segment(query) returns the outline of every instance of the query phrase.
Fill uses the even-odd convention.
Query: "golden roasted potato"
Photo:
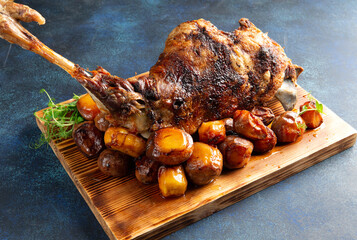
[[[188,183],[182,165],[178,165],[176,166],[161,166],[158,171],[158,178],[159,188],[162,195],[162,196],[167,197],[176,197],[184,195],[186,191]]]
[[[252,151],[253,151],[253,144],[249,141],[245,139],[241,138],[237,136],[227,136],[224,142],[219,145],[219,149],[221,152],[223,156],[223,160],[224,166],[230,169],[242,168],[243,167],[247,164],[250,159]]]
[[[257,117],[250,112],[246,110],[236,110],[234,114],[233,121],[234,119],[234,130],[239,134],[249,139],[254,140],[263,139],[267,137],[267,131],[265,126],[263,122]]]
[[[265,153],[273,149],[277,143],[277,138],[275,134],[271,129],[267,127],[267,132],[268,134],[266,138],[265,139],[253,140],[252,142],[254,146],[253,152],[256,153],[260,154]]]
[[[199,141],[204,143],[216,145],[224,141],[224,140],[226,136],[225,122],[221,120],[216,120],[218,121],[211,121],[202,123],[198,130],[199,137]]]
[[[282,114],[276,118],[272,124],[271,128],[274,132],[277,137],[277,141],[282,143],[286,143],[295,142],[299,136],[300,136],[305,132],[306,128],[305,122],[304,121],[298,114],[298,113],[291,111],[287,111]]]
[[[126,129],[121,127],[111,127],[106,130],[104,137],[104,141],[106,146],[115,150],[117,150],[128,155],[136,158],[143,154],[145,151],[146,145],[146,141],[141,137],[135,134],[131,133]]]
[[[273,109],[267,108],[269,107],[255,106],[251,112],[253,114],[259,118],[260,119],[261,119],[264,124],[265,125],[267,126],[274,120],[275,116],[272,110]]]
[[[187,160],[191,155],[193,151],[193,141],[192,136],[187,133],[183,130],[172,127],[164,128],[154,132],[149,138],[147,143],[146,156],[151,159],[156,160],[164,164],[169,165],[177,165]]]
[[[199,185],[203,185],[209,183],[221,174],[223,166],[223,158],[221,152],[216,148],[207,144],[199,142],[194,142],[194,148],[193,152],[191,156],[186,163],[185,170],[189,178],[194,184]]]
[[[157,161],[150,159],[145,156],[142,156],[142,157],[136,160],[135,164],[136,166],[135,175],[138,181],[142,183],[147,184],[154,183],[158,181],[158,170],[161,165],[161,163]]]
[[[100,112],[100,111],[96,104],[88,93],[83,95],[82,95],[77,102],[76,106],[81,115],[87,120],[88,120],[92,121]]]
[[[316,111],[316,106],[315,102],[311,101],[307,101],[302,105],[300,107],[300,111],[302,114],[300,115],[304,120],[307,127],[307,128],[312,129],[319,127],[322,124],[323,120],[323,119],[319,111],[317,109]]]
[[[108,176],[121,177],[125,176],[129,174],[133,168],[133,159],[128,155],[121,153],[121,152],[110,149],[105,149],[100,155],[97,161],[98,166],[100,170],[101,171]]]
[[[107,115],[104,113],[99,113],[94,119],[95,126],[101,131],[104,132],[108,129],[110,124],[108,120],[106,120],[105,116]]]
[[[80,151],[86,155],[87,157],[94,156],[101,152],[105,147],[103,140],[103,133],[98,130],[93,122],[94,121],[86,121],[75,126],[72,133],[72,136],[76,144]]]

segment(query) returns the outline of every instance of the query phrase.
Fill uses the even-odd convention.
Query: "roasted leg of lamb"
[[[37,21],[40,25],[46,21],[40,14],[26,6],[15,3],[11,1],[0,0],[0,36],[9,42],[17,44],[40,55],[64,69],[86,88],[102,110],[108,112],[116,124],[142,134],[165,127],[174,126],[185,130],[191,134],[195,132],[202,122],[230,117],[236,109],[251,109],[257,105],[263,105],[277,94],[285,109],[292,109],[296,101],[295,82],[303,69],[295,64],[286,56],[282,47],[257,28],[247,18],[239,19],[239,28],[232,32],[226,32],[219,30],[208,21],[201,19],[180,24],[169,35],[163,52],[159,57],[158,61],[150,70],[148,75],[136,78],[124,79],[110,74],[101,67],[94,71],[89,72],[67,60],[46,46],[20,25],[19,20],[26,21]]]

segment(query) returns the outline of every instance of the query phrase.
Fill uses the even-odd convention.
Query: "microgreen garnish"
[[[300,133],[307,129],[307,125],[304,123],[299,123],[295,121],[296,125],[300,132]]]
[[[299,113],[299,115],[301,115],[306,112],[308,111],[312,111],[316,110],[320,113],[325,114],[323,111],[323,104],[318,102],[318,100],[311,95],[311,94],[310,92],[307,96],[307,97],[310,101],[315,102],[316,109],[310,109],[305,105],[302,106],[302,109]]]
[[[41,89],[40,93],[45,93],[49,99],[48,105],[48,109],[43,110],[43,116],[39,117],[35,112],[34,116],[43,122],[47,133],[42,133],[40,138],[37,142],[33,143],[31,147],[36,149],[40,147],[46,143],[48,143],[52,140],[66,139],[71,137],[74,125],[80,123],[84,121],[83,117],[80,114],[77,109],[76,104],[79,98],[75,93],[73,97],[74,101],[64,104],[56,104],[55,99],[50,97],[50,96],[45,89]]]

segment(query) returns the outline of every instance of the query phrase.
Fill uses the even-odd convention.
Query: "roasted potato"
[[[269,107],[255,106],[251,112],[253,114],[259,118],[264,124],[265,125],[267,126],[274,120],[275,116],[272,110],[273,109],[267,108]]]
[[[226,132],[230,131],[234,131],[233,122],[233,118],[226,118],[221,121],[224,121]]]
[[[104,113],[99,113],[94,119],[95,126],[101,131],[104,132],[108,129],[110,124],[108,120],[106,120],[105,116],[107,115]]]
[[[304,111],[300,116],[303,118],[307,127],[307,128],[312,129],[319,127],[322,124],[323,120],[323,119],[319,111],[316,110],[316,106],[315,102],[311,101],[307,101],[302,105],[300,107],[300,112]]]
[[[198,130],[199,137],[199,141],[202,142],[209,144],[216,145],[224,141],[226,134],[225,124],[223,120],[218,120],[216,121],[211,121],[202,123]]]
[[[254,146],[253,152],[255,153],[262,154],[267,152],[273,149],[277,143],[277,138],[275,134],[271,129],[267,127],[267,132],[268,134],[266,138],[265,139],[253,140],[252,142]]]
[[[223,166],[223,158],[221,152],[216,148],[207,144],[199,142],[194,142],[194,149],[191,157],[187,160],[185,168],[186,173],[188,177],[194,184],[199,185],[203,185],[209,183],[221,174]]]
[[[100,112],[100,111],[96,104],[88,93],[83,95],[82,95],[77,102],[76,106],[81,115],[87,120],[88,120],[92,121]]]
[[[238,110],[236,111],[235,111],[233,119],[234,123],[234,130],[239,134],[251,140],[254,140],[263,139],[267,137],[267,132],[266,128],[264,124],[258,117],[254,115],[250,112],[246,110]]]
[[[298,114],[298,113],[291,111],[287,111],[282,114],[276,118],[272,124],[271,128],[274,132],[277,137],[277,141],[281,143],[286,143],[295,142],[299,136],[300,136],[305,132],[306,128],[305,122],[304,121]]]
[[[104,141],[106,146],[115,150],[117,150],[128,155],[136,158],[143,154],[145,151],[146,145],[146,141],[141,137],[135,134],[131,133],[126,129],[121,127],[111,127],[106,130],[104,137]]]
[[[152,133],[147,142],[146,155],[149,158],[160,162],[167,165],[177,165],[187,160],[191,155],[193,151],[193,140],[191,136],[183,130],[172,127],[161,129]]]
[[[105,147],[103,140],[103,133],[98,130],[93,122],[94,121],[86,121],[75,126],[73,132],[72,131],[72,136],[78,148],[82,153],[88,157],[98,155]]]
[[[227,136],[223,143],[219,144],[219,149],[221,152],[223,156],[223,162],[224,166],[230,169],[235,169],[244,167],[248,162],[250,160],[251,154],[253,150],[253,144],[249,141],[245,139],[241,138],[237,136]]]
[[[133,164],[133,159],[128,155],[121,153],[121,152],[110,149],[105,149],[100,155],[97,161],[98,166],[100,170],[101,171],[108,176],[121,177],[125,176],[129,174],[133,168],[134,162]]]
[[[142,157],[136,160],[135,164],[136,166],[135,175],[138,181],[145,184],[149,184],[154,183],[158,181],[158,170],[161,165],[161,163],[157,161],[150,159],[145,156],[142,156]]]
[[[159,188],[161,193],[163,197],[176,197],[184,195],[186,191],[188,183],[185,174],[184,169],[181,164],[176,166],[161,166],[158,171],[158,178]]]

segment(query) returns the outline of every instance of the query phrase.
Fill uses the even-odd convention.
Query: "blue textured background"
[[[357,78],[357,1],[351,1],[171,1],[149,0],[145,1],[73,0],[50,1],[42,0],[17,1],[27,4],[36,9],[47,19],[47,25],[23,24],[46,44],[72,61],[90,69],[100,65],[112,73],[125,78],[147,71],[156,61],[163,48],[165,39],[171,30],[180,23],[192,19],[205,18],[223,30],[230,31],[237,28],[240,17],[247,17],[260,29],[269,32],[269,36],[285,47],[288,56],[296,63],[304,67],[305,71],[299,79],[299,83],[351,125],[357,129]],[[36,55],[19,47],[0,40],[0,184],[0,239],[107,239],[106,235],[50,148],[43,147],[38,150],[29,149],[29,144],[37,139],[40,133],[35,123],[33,112],[46,106],[46,96],[38,92],[44,87],[58,102],[72,98],[72,93],[80,94],[85,92],[79,84],[62,70]],[[170,235],[165,239],[357,239],[357,146],[349,149],[213,215]]]

